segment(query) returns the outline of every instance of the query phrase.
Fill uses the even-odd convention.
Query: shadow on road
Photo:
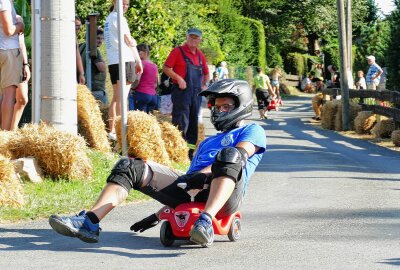
[[[258,166],[257,171],[281,172],[282,171],[294,172],[299,171],[337,171],[373,173],[400,174],[400,153],[394,151],[371,143],[367,141],[345,137],[331,130],[326,130],[315,127],[310,124],[309,120],[313,114],[310,111],[310,105],[300,102],[292,101],[288,107],[284,107],[281,111],[275,113],[266,121],[258,122],[266,129],[267,143],[267,151],[264,156],[264,162]],[[287,144],[278,143],[281,141]]]
[[[101,243],[91,244],[81,242],[79,239],[61,236],[49,229],[24,229],[0,228],[0,252],[11,251],[36,251],[41,250],[59,252],[81,252],[86,253],[109,254],[133,258],[155,258],[178,257],[185,254],[185,248],[201,248],[198,246],[186,246],[182,248],[178,246],[169,247],[167,248],[161,245],[159,238],[155,237],[144,237],[135,235],[131,233],[113,232],[106,232],[101,235]],[[152,250],[152,254],[144,254],[142,250]],[[13,235],[8,238],[7,235]],[[139,254],[137,251],[141,251]]]

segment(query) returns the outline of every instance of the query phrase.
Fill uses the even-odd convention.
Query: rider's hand
[[[195,173],[191,174],[188,174],[180,176],[177,180],[180,183],[186,183],[187,185],[187,187],[185,189],[186,191],[194,189],[203,189],[205,184],[207,183],[207,179],[208,177],[206,174],[202,173]]]
[[[133,224],[130,228],[131,231],[138,232],[142,232],[155,226],[159,223],[160,220],[157,218],[156,214],[153,214],[145,218],[140,221]]]

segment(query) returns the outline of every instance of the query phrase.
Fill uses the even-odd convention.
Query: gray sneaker
[[[98,224],[93,224],[86,215],[84,210],[77,215],[72,217],[63,217],[56,215],[51,215],[49,218],[49,223],[52,228],[58,233],[67,236],[72,237],[76,237],[85,242],[90,243],[97,243],[99,238],[99,234],[101,229]]]
[[[207,247],[211,246],[214,240],[214,233],[212,224],[212,220],[204,214],[201,214],[199,218],[196,221],[193,227],[190,232],[190,241],[202,245],[203,247]]]

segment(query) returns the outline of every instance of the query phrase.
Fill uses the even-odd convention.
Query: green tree
[[[400,1],[395,0],[396,10],[390,15],[389,19],[391,26],[390,36],[390,40],[386,57],[386,61],[388,70],[387,79],[387,88],[393,90],[400,91],[400,80],[399,82],[400,75],[400,38],[399,40],[400,32]]]

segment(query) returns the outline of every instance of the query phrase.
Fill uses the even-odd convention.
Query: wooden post
[[[341,79],[342,113],[342,125],[344,131],[349,130],[349,95],[348,74],[347,69],[348,65],[347,40],[344,11],[344,0],[337,0],[338,20],[339,39],[340,51],[340,70],[341,74],[340,79]]]

